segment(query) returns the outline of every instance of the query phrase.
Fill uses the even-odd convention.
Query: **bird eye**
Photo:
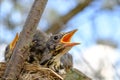
[[[58,40],[58,36],[54,36],[54,40]]]

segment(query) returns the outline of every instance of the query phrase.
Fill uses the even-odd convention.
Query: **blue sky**
[[[66,29],[62,31],[66,31],[77,28],[79,29],[79,33],[80,37],[86,40],[89,40],[86,42],[92,42],[92,44],[95,40],[95,36],[102,38],[109,38],[114,40],[118,42],[118,44],[120,44],[119,37],[118,37],[120,34],[120,29],[119,25],[120,19],[120,15],[119,11],[120,7],[115,7],[115,9],[113,10],[100,10],[100,8],[102,1],[94,1],[90,6],[86,8],[80,13],[79,13],[68,22],[66,26],[70,26]],[[1,17],[1,32],[0,36],[2,39],[3,40],[7,40],[7,42],[10,42],[13,38],[16,32],[22,30],[18,27],[12,31],[7,30],[6,26],[4,25],[4,21],[2,21],[3,18],[7,16],[5,15],[11,12],[11,11],[13,12],[11,18],[10,16],[10,20],[14,22],[14,23],[18,23],[21,22],[22,18],[22,15],[18,12],[20,11],[12,11],[13,6],[10,0],[5,0],[1,5],[1,11],[0,13]],[[67,0],[56,0],[54,3],[54,0],[50,0],[52,1],[49,1],[47,6],[49,9],[49,7],[53,9],[59,13],[60,15],[64,15],[66,14],[78,4],[75,1],[71,0],[68,3]],[[45,22],[43,18],[42,20],[40,21],[44,23],[39,24],[41,25],[45,25]],[[4,37],[4,33],[5,34],[9,35],[6,37]],[[24,2],[28,3],[28,1],[27,0]],[[55,7],[59,5],[59,8]],[[95,28],[93,31],[94,26]],[[44,29],[43,26],[42,28]],[[61,5],[62,4],[64,5]],[[95,32],[97,33],[94,33]]]

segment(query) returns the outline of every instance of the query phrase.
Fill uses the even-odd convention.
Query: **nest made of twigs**
[[[48,68],[44,68],[39,65],[31,64],[25,64],[23,69],[19,77],[19,80],[63,80],[63,78],[55,72],[52,70]],[[0,77],[1,79],[3,75],[6,67],[6,63],[0,63]]]

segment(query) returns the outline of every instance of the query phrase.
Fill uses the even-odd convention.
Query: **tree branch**
[[[61,29],[64,28],[64,24],[65,24],[74,16],[81,11],[87,6],[91,3],[92,0],[86,0],[81,4],[82,3],[78,4],[78,6],[72,10],[67,14],[63,16],[62,16],[55,22],[45,31],[48,33],[52,33],[50,32],[55,33],[60,32]]]
[[[25,59],[27,58],[28,53],[24,53],[26,52],[27,49],[28,51],[28,46],[31,44],[29,44],[32,40],[32,38],[36,30],[37,26],[42,14],[44,9],[47,2],[47,0],[35,0],[32,7],[30,12],[28,16],[24,26],[23,25],[23,29],[21,33],[20,34],[19,39],[13,52],[13,54],[8,64],[3,77],[3,80],[16,80],[18,78],[22,68],[23,68]]]

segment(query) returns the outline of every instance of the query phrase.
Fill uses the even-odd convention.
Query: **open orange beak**
[[[19,37],[18,33],[17,33],[13,41],[11,42],[9,48],[10,46],[10,50],[13,50],[17,42]]]
[[[62,43],[64,43],[66,47],[71,47],[77,45],[79,45],[81,43],[71,42],[70,41],[72,37],[75,33],[77,30],[76,28],[75,30],[73,30],[69,32],[65,33],[66,34],[62,37],[61,42]]]

